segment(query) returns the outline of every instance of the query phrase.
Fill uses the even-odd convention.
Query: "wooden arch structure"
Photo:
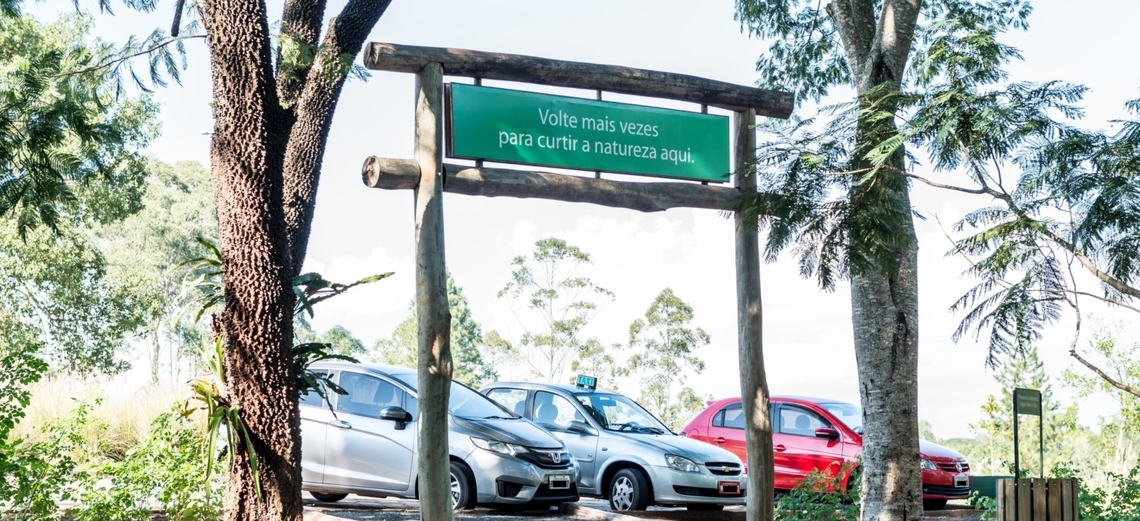
[[[450,499],[430,485],[448,483],[447,407],[451,377],[450,318],[447,296],[442,203],[442,192],[493,197],[538,198],[587,203],[651,212],[684,207],[731,211],[743,192],[756,190],[754,157],[756,145],[755,116],[789,118],[795,102],[791,93],[742,86],[686,75],[632,68],[466,50],[371,43],[365,48],[365,67],[375,70],[416,74],[415,150],[413,159],[367,157],[362,170],[363,181],[370,188],[414,190],[415,198],[416,309],[418,320],[418,369],[421,427],[420,439],[421,511],[422,519],[450,519]],[[443,163],[443,75],[523,82],[685,101],[734,111],[734,186],[713,186],[688,182],[627,182],[538,171],[449,164]],[[772,441],[763,353],[758,234],[746,226],[744,215],[735,212],[735,261],[737,282],[739,367],[749,449],[749,519],[772,519],[772,501],[754,501],[771,495],[772,487]]]

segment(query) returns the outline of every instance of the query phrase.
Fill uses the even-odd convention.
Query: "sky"
[[[590,253],[594,264],[581,272],[616,295],[584,332],[608,345],[627,340],[629,323],[642,315],[654,297],[668,286],[695,309],[694,325],[707,330],[713,342],[698,352],[708,368],[687,381],[699,393],[717,398],[738,395],[733,224],[716,211],[676,209],[654,214],[555,201],[473,197],[444,194],[447,266],[469,299],[472,312],[485,331],[494,329],[513,340],[522,330],[507,302],[495,296],[510,277],[512,257],[529,253],[538,238],[560,237]],[[538,0],[395,0],[372,32],[369,41],[493,51],[676,72],[747,85],[757,80],[754,64],[767,45],[742,33],[731,0],[581,0],[573,3]],[[396,276],[321,304],[313,323],[318,330],[341,324],[370,346],[406,318],[414,292],[412,193],[365,188],[359,170],[366,156],[412,157],[413,75],[375,72],[367,82],[351,81],[343,91],[329,138],[305,269],[344,283],[377,272],[395,271]],[[969,338],[955,344],[950,337],[959,320],[948,308],[973,282],[961,274],[968,263],[944,255],[950,244],[942,228],[986,201],[915,186],[914,205],[929,219],[916,222],[920,249],[920,308],[919,415],[939,437],[967,436],[987,396],[999,391],[985,362],[986,346]],[[1108,129],[1128,99],[1140,98],[1140,68],[1133,52],[1140,44],[1134,21],[1140,18],[1140,2],[1096,0],[1036,2],[1028,33],[1011,33],[1006,41],[1022,50],[1025,59],[1007,68],[1012,80],[1025,81],[1063,80],[1088,86],[1086,127]],[[813,280],[801,279],[795,260],[785,257],[761,266],[765,361],[772,394],[805,394],[858,402],[848,286],[840,283],[834,292],[822,292]],[[180,84],[156,91],[163,131],[146,152],[163,161],[196,160],[208,165],[211,87],[205,47],[200,40],[187,43],[189,64]],[[169,25],[173,2],[161,2],[156,13],[134,13],[119,5],[115,17],[99,17],[95,31],[104,38],[116,40]],[[1072,322],[1062,322],[1039,345],[1048,370],[1054,375],[1071,366],[1067,352]],[[1081,402],[1081,420],[1089,424],[1110,410],[1110,400],[1098,398]],[[694,105],[606,94],[606,99],[694,110]],[[487,81],[491,85],[592,97],[590,92]],[[71,1],[54,0],[34,7],[42,12],[70,8]],[[344,1],[331,0],[328,18],[338,12]],[[271,17],[280,14],[280,2],[269,2]],[[1065,402],[1077,398],[1058,390]]]

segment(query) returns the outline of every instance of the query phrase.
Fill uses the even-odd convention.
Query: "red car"
[[[859,406],[832,400],[802,397],[781,396],[770,398],[774,452],[774,487],[778,493],[791,490],[814,468],[833,474],[843,463],[853,461],[862,451],[862,415]],[[942,509],[949,499],[966,499],[970,494],[972,478],[968,461],[958,452],[927,441],[921,441],[923,502],[926,509]],[[740,398],[727,398],[712,402],[681,431],[682,435],[726,448],[746,461],[744,421]]]

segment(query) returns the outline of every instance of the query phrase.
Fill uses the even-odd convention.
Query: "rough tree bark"
[[[225,308],[215,319],[215,330],[225,341],[226,399],[240,408],[254,447],[240,447],[236,464],[228,473],[224,520],[301,520],[300,427],[294,366],[291,358],[293,305],[291,281],[303,265],[321,163],[336,102],[347,75],[341,56],[355,56],[391,0],[350,0],[317,46],[326,3],[322,0],[287,0],[282,21],[283,41],[317,50],[315,61],[288,61],[279,49],[282,60],[273,68],[269,22],[264,2],[205,2],[203,18],[211,58],[215,124],[210,151],[224,268]],[[254,490],[247,450],[255,450],[259,456],[261,491]]]
[[[917,243],[912,219],[907,218],[903,229],[897,231],[908,236],[910,246],[895,252],[895,266],[885,270],[853,271],[851,278],[852,319],[865,436],[862,456],[863,520],[901,521],[922,519],[921,480],[918,446],[917,390],[918,316]],[[885,0],[876,18],[874,0],[837,0],[827,6],[827,12],[834,21],[856,84],[857,94],[861,103],[877,102],[901,84],[920,7],[921,0]],[[894,179],[871,187],[861,186],[852,189],[851,200],[867,197],[872,190],[886,191],[875,196],[893,198],[906,209],[910,207],[908,186],[904,178],[896,175]],[[860,124],[857,136],[858,155],[898,131],[893,121],[887,120],[869,124]],[[904,169],[902,153],[891,159],[898,172]],[[853,168],[867,167],[858,158]]]

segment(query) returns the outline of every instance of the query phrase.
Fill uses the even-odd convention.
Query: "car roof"
[[[400,366],[365,362],[357,363],[342,361],[322,361],[311,364],[310,368],[315,369],[347,369],[364,370],[391,375],[402,374],[417,374],[417,369]]]
[[[786,403],[809,404],[822,404],[845,403],[851,403],[844,400],[798,395],[771,395],[769,401],[773,403]],[[732,397],[710,402],[710,404],[720,402],[727,403],[741,400],[741,397]]]
[[[567,384],[536,382],[498,381],[483,386],[482,389],[486,389],[496,387],[512,387],[521,389],[536,390],[559,391],[570,394],[579,393],[599,393],[620,394],[612,391],[601,389],[588,390],[579,388],[573,385]]]

